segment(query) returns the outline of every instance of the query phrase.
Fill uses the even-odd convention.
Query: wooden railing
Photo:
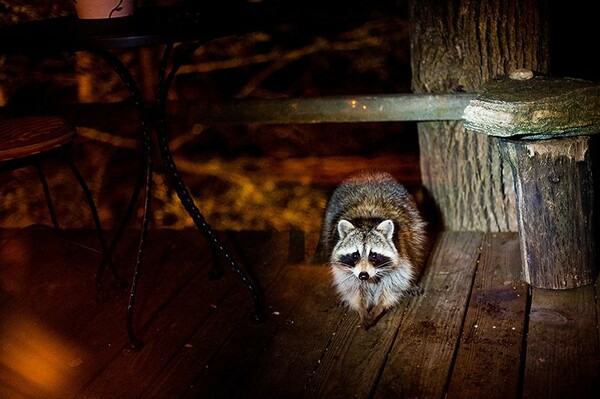
[[[338,96],[311,98],[289,98],[268,100],[256,99],[233,100],[222,102],[201,102],[192,107],[192,112],[199,124],[207,125],[220,124],[284,124],[331,123],[426,121],[460,120],[467,105],[475,98],[475,94],[457,93],[455,94],[405,94],[358,96]]]
[[[517,216],[523,265],[523,279],[536,288],[565,289],[594,283],[598,275],[596,260],[594,229],[594,190],[589,141],[589,135],[600,132],[600,84],[572,79],[555,79],[533,76],[532,72],[520,70],[509,77],[492,80],[479,95],[461,93],[451,94],[411,94],[258,100],[243,100],[215,103],[195,104],[192,113],[200,125],[224,124],[323,123],[462,120],[468,131],[501,138],[499,142],[501,153],[511,166],[514,178]]]

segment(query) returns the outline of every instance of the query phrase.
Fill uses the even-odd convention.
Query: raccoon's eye
[[[360,258],[360,256],[358,252],[354,252],[354,253],[343,255],[340,257],[340,261],[345,264],[353,267]]]
[[[373,265],[377,266],[382,264],[388,261],[387,257],[381,254],[374,252],[370,252],[368,258],[369,256],[369,260]]]

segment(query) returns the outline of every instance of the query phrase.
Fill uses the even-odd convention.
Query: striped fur
[[[425,259],[427,242],[425,224],[410,193],[389,174],[382,172],[365,172],[352,177],[338,186],[329,200],[326,209],[321,237],[320,247],[329,258],[334,286],[344,303],[359,313],[363,327],[367,329],[373,325],[386,310],[396,305],[401,298],[419,292],[416,282]]]

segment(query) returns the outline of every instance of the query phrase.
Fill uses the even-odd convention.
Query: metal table
[[[210,245],[213,253],[214,273],[218,274],[222,271],[217,262],[219,258],[224,258],[248,288],[254,301],[254,310],[251,316],[252,323],[262,323],[266,318],[263,294],[249,273],[234,260],[219,241],[196,205],[178,171],[170,150],[165,112],[167,94],[179,67],[197,48],[208,41],[225,36],[242,34],[255,31],[276,31],[281,26],[293,26],[298,35],[311,35],[335,32],[363,21],[369,16],[367,3],[328,2],[324,4],[311,0],[295,5],[283,0],[264,0],[260,2],[237,0],[206,4],[190,4],[182,6],[140,7],[133,16],[104,20],[79,20],[74,15],[18,24],[0,29],[0,53],[45,53],[91,51],[99,55],[113,68],[127,88],[141,115],[141,135],[144,163],[123,220],[111,243],[108,259],[104,259],[98,270],[97,276],[101,276],[128,222],[135,211],[141,189],[144,183],[143,215],[136,262],[132,278],[126,317],[126,326],[130,350],[138,350],[143,346],[133,327],[133,316],[144,251],[144,243],[148,227],[153,170],[152,147],[152,133],[156,134],[159,150],[171,182],[182,204]],[[153,101],[144,101],[138,84],[128,69],[115,53],[114,49],[134,49],[143,46],[165,46],[158,69],[157,88]]]
[[[144,251],[144,244],[148,227],[153,171],[152,146],[152,133],[156,134],[158,146],[169,177],[183,206],[211,246],[215,266],[213,272],[220,273],[217,261],[219,256],[225,259],[248,288],[254,301],[254,311],[251,316],[251,322],[260,323],[266,319],[263,296],[258,286],[245,269],[234,260],[219,241],[196,205],[176,166],[169,148],[165,110],[167,93],[181,63],[201,45],[209,40],[227,35],[242,33],[274,25],[274,9],[249,3],[232,10],[224,8],[195,8],[165,7],[139,8],[134,16],[108,20],[80,20],[73,16],[61,17],[19,24],[0,29],[0,53],[52,54],[58,52],[90,51],[100,55],[114,70],[126,86],[140,114],[143,168],[132,192],[132,196],[123,219],[111,243],[109,253],[98,269],[96,278],[100,279],[121,236],[136,209],[142,185],[144,186],[143,215],[136,261],[133,273],[126,316],[126,327],[130,350],[139,350],[143,344],[136,334],[133,323],[133,316]],[[164,46],[164,51],[158,69],[158,83],[153,101],[144,101],[138,84],[129,70],[115,53],[114,49],[133,49],[142,46]]]

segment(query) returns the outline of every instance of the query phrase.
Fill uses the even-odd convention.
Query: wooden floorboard
[[[16,232],[2,249],[1,259],[2,295],[6,299],[0,311],[2,322],[2,377],[10,376],[11,384],[2,384],[2,394],[8,397],[58,397],[67,387],[65,381],[69,379],[68,389],[82,367],[69,367],[75,364],[81,365],[84,358],[82,345],[73,338],[77,331],[101,310],[95,300],[94,261],[99,261],[99,255],[75,245],[69,246],[67,255],[64,247],[56,234],[46,229],[28,228]],[[4,389],[11,390],[9,395]],[[80,234],[77,239],[84,239]]]
[[[345,317],[345,309],[339,306],[337,299],[331,288],[329,270],[322,265],[294,265],[273,294],[273,300],[278,304],[275,308],[277,312],[275,335],[253,369],[251,369],[244,381],[244,387],[235,391],[237,397],[291,397],[298,397],[303,391],[306,383],[318,365],[341,320]],[[271,373],[263,373],[266,369],[274,371]]]
[[[417,298],[408,309],[400,326],[397,338],[389,353],[386,366],[378,383],[375,394],[375,398],[406,397],[443,397],[460,335],[482,243],[483,233],[443,233],[437,241],[423,279],[422,286],[424,294]]]
[[[232,374],[226,362],[233,362],[234,366],[243,366],[246,359],[244,353],[254,358],[254,351],[259,351],[257,337],[267,336],[269,327],[273,322],[271,299],[267,296],[268,318],[264,325],[252,325],[249,318],[252,308],[247,290],[238,289],[228,295],[222,303],[215,305],[214,310],[189,338],[183,350],[176,355],[161,374],[141,397],[182,397],[186,394],[197,391],[199,386],[210,388],[214,372],[220,372],[216,378],[225,383],[218,389],[231,389],[226,378]],[[267,293],[283,272],[283,267],[287,266],[287,254],[289,243],[285,236],[277,235],[268,240],[253,238],[252,240],[246,239],[246,245],[250,240],[255,249],[263,255],[253,260],[256,267],[256,274],[262,276],[261,283]],[[239,337],[240,331],[243,333],[240,349]],[[238,350],[229,350],[232,346]]]
[[[524,398],[552,397],[593,398],[600,397],[600,352],[598,344],[597,305],[597,294],[594,286],[590,285],[572,290],[560,291],[533,289],[532,293],[523,394]]]
[[[309,263],[317,238],[296,233],[258,232],[218,233],[227,249],[258,278],[266,296],[268,319],[263,325],[251,325],[249,316],[253,308],[249,290],[225,263],[223,277],[210,280],[211,252],[197,230],[150,230],[134,323],[145,345],[140,352],[126,352],[125,313],[128,291],[110,286],[106,300],[97,299],[94,275],[100,256],[93,231],[65,232],[71,246],[49,229],[33,227],[22,230],[0,231],[0,398],[24,398],[402,398],[597,397],[600,375],[597,292],[594,285],[567,291],[533,290],[520,281],[520,257],[517,236],[511,233],[444,232],[438,238],[420,282],[424,292],[420,297],[406,298],[368,331],[363,330],[355,313],[339,305],[326,265]],[[133,264],[138,232],[127,233],[116,255],[120,273],[129,278]],[[108,273],[103,281],[112,282]]]
[[[472,397],[493,398],[508,398],[517,397],[519,390],[521,355],[526,325],[526,315],[528,303],[528,290],[526,284],[520,281],[520,255],[518,242],[511,233],[485,234],[461,337],[448,389],[448,396],[458,398]]]

